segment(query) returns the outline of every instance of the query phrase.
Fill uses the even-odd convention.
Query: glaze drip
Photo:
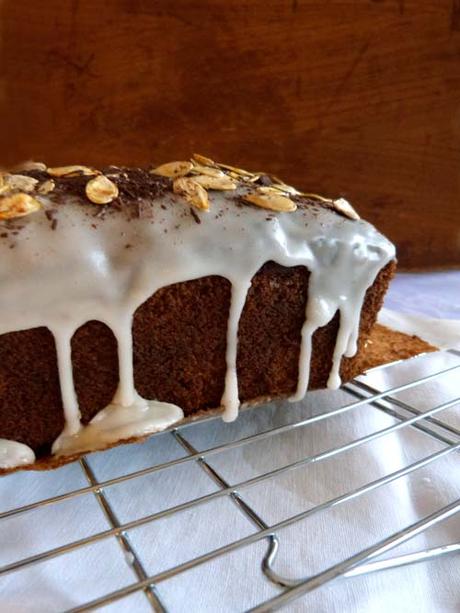
[[[228,323],[227,334],[226,363],[226,371],[224,393],[221,400],[221,404],[224,408],[223,420],[227,422],[234,421],[238,415],[239,401],[237,370],[236,359],[237,361],[237,342],[239,321],[246,301],[247,293],[251,284],[251,279],[244,279],[241,281],[232,282],[231,300]]]
[[[342,357],[356,353],[361,309],[366,291],[373,283],[378,273],[395,255],[394,246],[367,222],[347,219],[326,208],[320,210],[311,202],[293,212],[272,214],[251,205],[236,205],[248,191],[247,185],[240,185],[232,192],[209,191],[209,211],[190,212],[190,205],[184,198],[171,192],[160,195],[153,208],[153,199],[145,201],[153,211],[152,218],[126,218],[115,213],[94,224],[94,205],[84,204],[79,197],[70,194],[57,210],[51,195],[42,197],[44,208],[23,220],[20,238],[13,249],[0,241],[0,310],[2,314],[0,334],[47,325],[54,335],[58,359],[60,385],[66,426],[52,448],[55,454],[68,454],[163,429],[183,418],[180,407],[140,398],[134,387],[133,364],[132,318],[137,308],[161,287],[206,276],[219,275],[229,280],[232,286],[227,338],[225,387],[221,402],[225,421],[233,421],[238,415],[237,347],[238,326],[253,276],[269,260],[287,267],[302,265],[310,270],[308,301],[301,336],[298,386],[292,400],[302,399],[308,388],[312,338],[316,329],[325,325],[340,311],[340,324],[328,386],[334,388],[340,385],[339,369]],[[71,338],[80,325],[90,320],[100,320],[111,328],[117,340],[120,380],[113,402],[96,416],[88,426],[82,426],[72,375]],[[0,443],[0,466],[25,458],[33,462],[32,452],[19,453],[16,442],[4,441]],[[51,208],[59,226],[56,232],[50,225],[46,211]]]
[[[15,468],[21,466],[26,466],[35,462],[35,455],[32,449],[26,445],[18,442],[4,439],[0,439],[0,469],[6,469]]]

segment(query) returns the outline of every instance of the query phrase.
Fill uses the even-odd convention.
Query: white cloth
[[[460,349],[460,271],[456,271],[429,273],[403,273],[397,274],[390,287],[385,302],[385,306],[379,314],[379,322],[393,329],[410,334],[415,334],[430,343],[442,349]]]

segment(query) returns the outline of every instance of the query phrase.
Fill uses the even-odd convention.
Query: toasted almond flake
[[[204,175],[198,175],[193,177],[193,180],[199,184],[206,189],[219,190],[233,190],[237,188],[237,183],[230,178],[224,175],[219,177]]]
[[[47,168],[47,172],[50,176],[57,177],[73,177],[82,175],[87,176],[96,175],[100,172],[85,166],[77,165],[73,165],[71,166],[55,167]]]
[[[253,177],[254,173],[235,167],[225,164],[218,164],[218,167],[232,172],[241,177],[247,177],[248,179]]]
[[[0,197],[0,220],[6,220],[25,216],[38,210],[41,208],[40,202],[28,194],[24,193],[18,193],[10,196],[6,196]]]
[[[209,204],[208,195],[205,189],[194,179],[182,177],[174,180],[173,187],[174,193],[181,195],[193,206],[201,210],[209,210]]]
[[[284,181],[282,180],[278,177],[275,175],[271,174],[267,176],[269,176],[273,183],[278,184],[284,184]]]
[[[223,177],[227,176],[223,171],[218,168],[214,167],[209,167],[196,164],[192,167],[191,173],[197,175],[205,175],[213,177]]]
[[[15,174],[9,174],[7,173],[2,176],[2,183],[0,187],[0,193],[3,193],[11,191],[18,190],[24,192],[30,192],[34,191],[35,187],[38,183],[37,179],[25,175]]]
[[[359,220],[360,218],[358,214],[351,205],[348,201],[343,198],[338,199],[333,201],[333,206],[335,210],[341,213],[347,217],[354,220]]]
[[[41,162],[30,161],[26,161],[16,166],[16,170],[21,171],[19,170],[26,171],[32,171],[34,170],[43,172],[47,170],[47,165]]]
[[[211,159],[205,156],[195,153],[194,153],[191,159],[201,165],[208,166],[215,166],[215,162]]]
[[[90,201],[96,204],[108,204],[118,197],[119,191],[117,185],[104,175],[99,175],[92,179],[90,179],[86,185],[85,190],[87,196]]]
[[[239,182],[253,183],[253,182],[257,181],[260,177],[260,175],[246,175],[228,170],[225,174],[235,180]]]
[[[278,194],[284,195],[288,197],[291,195],[298,195],[301,193],[294,188],[285,184],[275,184],[270,186],[264,186],[258,187],[258,192],[265,194]]]
[[[51,179],[50,179],[43,182],[38,186],[37,191],[40,195],[45,195],[53,191],[55,187],[55,182]]]
[[[280,195],[281,192],[286,193],[285,190],[282,190],[280,185],[272,185],[268,186],[261,186],[257,188],[257,192],[263,194],[269,194],[267,195],[273,194]]]
[[[239,181],[247,181],[248,179],[248,177],[242,175],[232,171],[228,170],[225,174],[231,178],[236,180]]]
[[[273,187],[285,193],[287,193],[293,195],[300,195],[300,191],[293,187],[284,183],[278,183],[280,184],[275,184]]]
[[[297,207],[295,203],[287,197],[280,194],[272,193],[259,193],[248,194],[243,196],[243,200],[262,208],[280,212],[290,212],[295,211]]]
[[[0,194],[4,193],[9,191],[10,188],[9,188],[6,177],[8,176],[8,173],[2,172],[0,172]]]
[[[263,193],[279,193],[291,195],[300,195],[300,192],[291,186],[283,183],[278,183],[268,186],[262,186],[258,189]]]
[[[309,198],[314,199],[331,204],[333,204],[333,200],[330,199],[320,195],[313,193],[307,193],[301,192],[301,196]]]
[[[188,174],[193,167],[192,163],[188,161],[174,161],[167,163],[163,164],[150,171],[153,174],[171,178],[175,178],[184,176]]]

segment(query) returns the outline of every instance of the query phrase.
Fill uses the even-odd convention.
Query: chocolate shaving
[[[260,176],[255,183],[256,184],[263,186],[272,186],[274,183],[270,176],[268,175],[260,175]]]
[[[197,224],[201,224],[201,220],[200,218],[194,209],[195,208],[190,207],[190,213],[191,215],[194,219]]]

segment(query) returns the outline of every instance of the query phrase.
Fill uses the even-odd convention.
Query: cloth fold
[[[441,349],[460,349],[460,320],[442,319],[428,317],[411,313],[402,313],[385,308],[379,313],[378,322],[391,329],[408,334],[417,336],[423,340]]]

